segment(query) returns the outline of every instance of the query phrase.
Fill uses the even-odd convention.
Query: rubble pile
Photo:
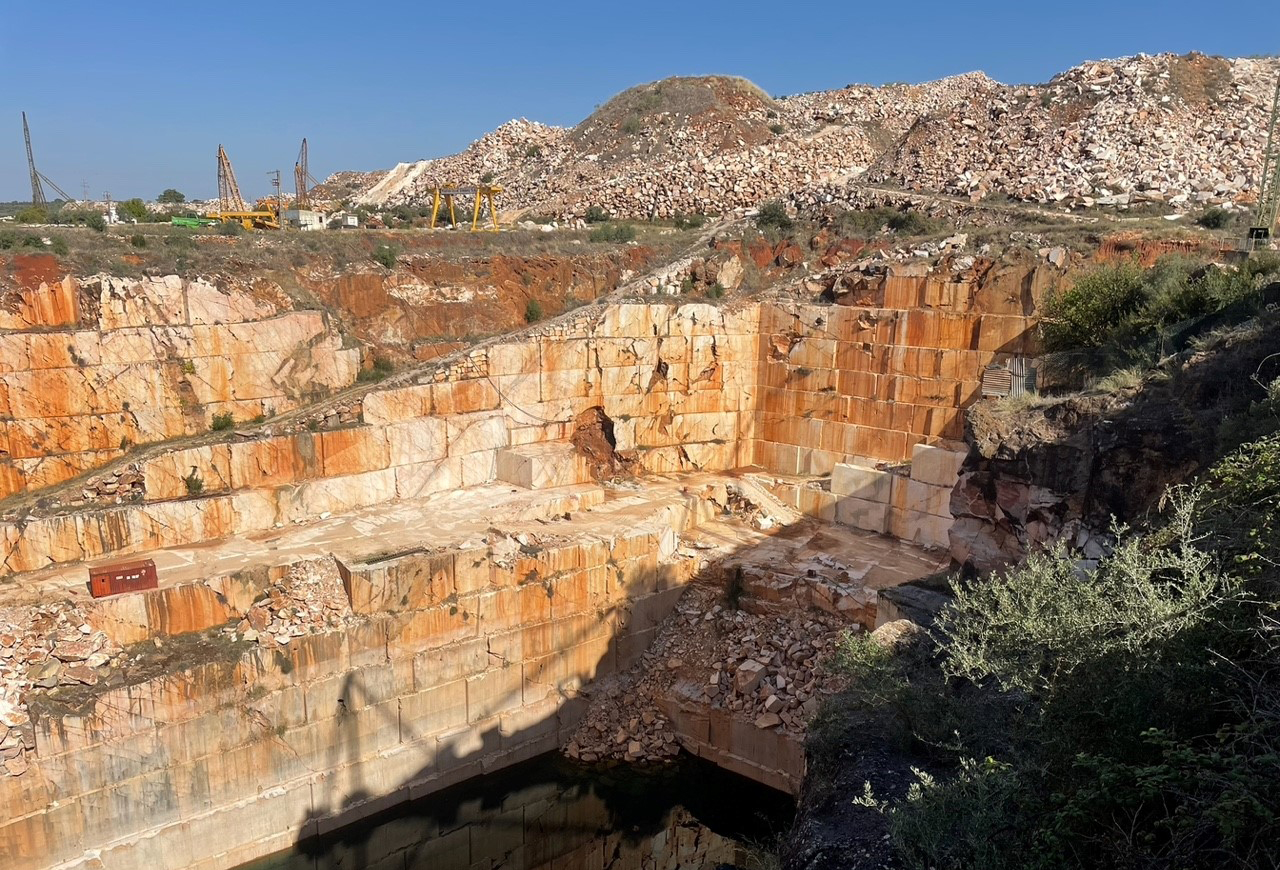
[[[890,143],[903,134],[921,112],[938,110],[966,97],[988,80],[979,73],[917,86],[896,85],[885,88],[858,86],[773,101],[739,80],[719,77],[691,80],[714,91],[714,97],[693,111],[619,115],[607,105],[572,131],[521,120],[502,125],[456,156],[396,166],[391,172],[369,174],[358,203],[384,206],[424,203],[436,184],[473,184],[490,172],[503,187],[502,208],[516,210],[527,209],[560,218],[580,217],[593,204],[620,218],[668,218],[678,214],[718,214],[747,208],[797,187],[845,178],[862,170]],[[679,88],[688,80],[675,79],[633,90]],[[332,181],[355,182],[346,172]]]
[[[718,709],[725,709],[763,729],[778,729],[802,737],[809,719],[816,713],[823,697],[837,690],[835,679],[822,666],[843,633],[860,627],[835,614],[815,609],[759,607],[744,599],[715,586],[699,584],[689,589],[649,650],[631,671],[598,683],[587,714],[563,751],[570,757],[589,762],[608,760],[655,762],[673,757],[681,747],[660,707],[659,699],[676,694]]]
[[[280,580],[268,587],[238,623],[225,629],[232,638],[253,642],[266,647],[286,646],[295,638],[351,625],[358,621],[351,610],[336,563],[331,557],[290,564]]]
[[[997,193],[1017,200],[1088,207],[1158,203],[1180,210],[1249,204],[1260,166],[1270,102],[1280,62],[1275,59],[1224,59],[1195,54],[1182,57],[1167,54],[1085,63],[1062,74],[1043,86],[1007,86],[994,83],[979,98],[956,103],[950,110],[925,117],[869,170],[865,180],[979,199]]]
[[[57,602],[33,607],[11,607],[0,609],[0,775],[21,775],[28,767],[27,753],[34,750],[34,731],[28,709],[28,693],[35,689],[50,690],[65,686],[92,686],[106,679],[113,668],[122,664],[121,649],[102,632],[93,629],[71,602]]]
[[[792,194],[818,203],[855,180],[977,200],[997,194],[1026,202],[1127,207],[1145,201],[1179,210],[1248,203],[1259,167],[1271,92],[1280,62],[1274,59],[1222,59],[1193,54],[1142,56],[1079,65],[1042,86],[1005,86],[977,71],[918,85],[854,86],[772,100],[735,78],[672,79],[626,91],[572,131],[521,120],[502,125],[456,156],[399,165],[389,172],[335,175],[331,182],[362,190],[356,201],[371,205],[424,204],[435,185],[475,184],[489,175],[504,188],[500,207],[563,219],[581,217],[592,204],[621,219],[660,219],[682,214],[720,215],[748,210],[767,199]],[[714,97],[683,111],[666,111],[659,93],[705,87]]]

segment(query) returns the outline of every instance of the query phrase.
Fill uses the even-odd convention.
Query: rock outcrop
[[[360,349],[343,347],[342,338],[323,312],[297,310],[279,288],[222,288],[203,281],[177,278],[124,279],[100,276],[8,289],[0,323],[0,497],[53,485],[123,456],[134,446],[207,432],[215,416],[243,422],[289,410],[354,382],[361,366]],[[133,480],[117,480],[118,489],[105,492],[126,502]]]

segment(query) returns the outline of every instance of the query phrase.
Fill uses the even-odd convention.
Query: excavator
[[[246,229],[281,229],[281,225],[278,202],[269,198],[258,200],[252,210],[248,207],[240,192],[230,160],[223,146],[218,146],[218,167],[219,211],[209,213],[208,217],[223,223],[239,223]]]

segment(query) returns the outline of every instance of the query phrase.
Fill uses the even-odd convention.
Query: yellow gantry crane
[[[218,169],[219,211],[211,213],[207,217],[226,223],[240,223],[245,229],[281,229],[279,211],[267,201],[260,201],[253,209],[249,208],[241,195],[230,160],[222,145],[218,145]]]
[[[474,205],[471,232],[481,231],[480,220],[483,207],[487,203],[491,226],[482,228],[487,231],[496,232],[500,229],[496,212],[495,197],[502,192],[502,187],[494,185],[481,185],[472,187],[452,187],[446,188],[436,187],[433,191],[433,204],[430,227],[435,229],[442,205],[447,208],[451,224],[457,226],[455,196],[474,196]]]

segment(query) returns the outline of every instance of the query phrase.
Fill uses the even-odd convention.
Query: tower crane
[[[24,136],[32,190],[32,206],[45,207],[47,203],[42,184],[48,184],[65,202],[72,202],[76,200],[68,194],[49,178],[39,171],[35,165],[27,117],[24,110],[22,114]]]

